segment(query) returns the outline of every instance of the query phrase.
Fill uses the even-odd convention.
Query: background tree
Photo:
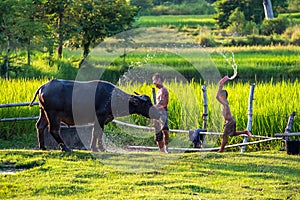
[[[22,48],[21,49],[25,48],[27,52],[27,64],[30,65],[31,61],[31,51],[34,50],[39,50],[44,47],[44,38],[45,34],[44,33],[48,30],[46,25],[43,20],[45,14],[43,8],[43,4],[41,0],[26,0],[22,1],[19,1],[19,3],[18,7],[21,8],[20,13],[18,15],[17,19],[20,25],[19,30],[20,28],[20,33],[21,33],[18,39],[19,42]]]
[[[215,2],[216,10],[217,14],[215,16],[216,20],[217,18],[217,23],[220,28],[226,28],[230,25],[229,20],[229,16],[233,13],[236,8],[239,8],[240,11],[243,12],[246,20],[255,22],[257,24],[261,24],[265,16],[263,4],[264,0],[220,0]],[[283,8],[287,8],[287,0],[283,0],[279,1],[272,1],[273,10],[275,18],[278,14],[278,11]]]
[[[154,5],[152,0],[130,0],[130,5],[135,6],[136,6],[139,12],[144,12],[148,9],[152,8],[153,6]]]
[[[229,16],[229,22],[230,24],[227,29],[231,33],[241,35],[243,34],[243,29],[245,28],[246,22],[245,17],[243,12],[240,12],[238,8],[236,8],[233,13]]]
[[[1,64],[1,76],[3,76],[8,79],[9,58],[12,42],[16,39],[18,31],[18,22],[16,19],[16,15],[17,11],[15,6],[13,5],[17,4],[17,0],[5,0],[0,2],[0,27],[1,37],[4,42],[4,44],[2,48],[6,49],[2,59],[3,61]]]
[[[44,4],[44,8],[46,13],[48,17],[48,24],[53,30],[53,36],[56,37],[56,42],[58,47],[57,50],[58,57],[61,58],[62,56],[64,40],[65,42],[70,36],[72,28],[70,28],[70,24],[72,23],[72,19],[71,21],[65,20],[66,21],[63,20],[67,18],[64,16],[69,16],[69,11],[72,7],[73,2],[76,2],[77,0],[71,1],[73,0],[46,0]]]
[[[1,74],[8,78],[8,71],[10,67],[10,53],[12,49],[27,50],[27,64],[30,65],[30,54],[31,50],[35,43],[32,39],[40,37],[43,34],[45,27],[39,17],[41,8],[42,2],[38,0],[26,0],[22,1],[14,0],[5,0],[0,2],[0,37],[6,45],[6,47],[1,46],[1,49],[6,48],[5,53],[3,57],[3,61],[1,65]]]
[[[71,46],[79,48],[79,47],[83,48],[83,60],[87,57],[90,51],[89,47],[94,46],[100,42],[105,38],[127,30],[132,27],[132,23],[134,22],[134,17],[136,13],[136,7],[130,6],[126,0],[112,1],[93,1],[79,0],[74,3],[74,8],[72,11],[71,18],[75,21],[78,28],[76,34],[73,34],[70,40],[70,44]]]

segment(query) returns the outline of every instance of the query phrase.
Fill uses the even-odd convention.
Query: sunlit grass
[[[142,16],[138,19],[136,23],[140,26],[143,27],[164,26],[174,26],[178,27],[183,26],[195,27],[200,26],[207,26],[212,27],[215,25],[216,21],[213,17],[214,16],[206,15],[164,15],[163,17],[161,16]]]
[[[26,170],[10,175],[0,174],[0,199],[115,199],[277,199],[280,191],[280,199],[299,199],[299,156],[287,156],[285,152],[256,152],[240,154],[232,153],[219,154],[215,153],[164,154],[152,153],[128,153],[122,154],[106,153],[92,154],[88,152],[76,151],[69,153],[63,153],[56,151],[0,150],[0,171],[7,165],[16,166]],[[133,167],[138,167],[135,172]]]

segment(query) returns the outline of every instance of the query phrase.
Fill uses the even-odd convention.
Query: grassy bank
[[[262,152],[238,154],[232,153],[217,154],[213,153],[172,154],[144,153],[117,154],[111,153],[92,154],[88,152],[78,151],[71,153],[63,153],[56,151],[51,152],[19,150],[0,150],[0,199],[116,199],[299,199],[300,178],[299,173],[299,156],[287,156],[285,152]],[[8,169],[18,168],[25,171],[18,171],[13,174],[3,174],[3,170]]]

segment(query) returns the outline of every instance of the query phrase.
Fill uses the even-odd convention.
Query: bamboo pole
[[[154,105],[156,105],[156,95],[155,88],[152,88],[152,94]]]
[[[202,85],[203,97],[203,116],[202,114],[203,121],[203,125],[202,129],[205,130],[206,130],[207,126],[208,116],[208,102],[207,98],[208,100],[207,96],[206,85]]]
[[[208,113],[208,101],[207,94],[206,85],[202,85],[203,99],[203,112],[202,116],[203,120],[203,124],[202,128],[203,130],[207,130]],[[202,148],[206,143],[206,134],[203,134],[202,138],[200,136],[200,140],[202,139]]]
[[[253,108],[254,92],[255,84],[251,84],[250,86],[250,90],[248,104],[248,115],[247,130],[250,131],[252,130],[252,124]],[[241,151],[242,153],[246,151],[246,146],[242,146],[241,149]],[[243,143],[247,143],[248,141],[248,137],[244,137]]]
[[[273,136],[277,137],[285,137],[296,136],[300,136],[300,132],[293,132],[289,133],[278,133]]]
[[[24,103],[20,103],[6,104],[0,104],[0,108],[17,107],[20,106],[29,106],[30,103],[28,102],[29,103],[26,102]],[[33,105],[38,105],[38,102],[34,102]]]
[[[202,152],[217,151],[221,148],[220,147],[206,148],[200,148],[202,149],[196,148],[185,148],[169,147],[169,150],[176,151],[189,151]],[[229,148],[243,146],[247,145],[256,144],[269,141],[276,140],[279,138],[270,138],[268,139],[267,139],[251,142],[242,143],[230,145],[225,146],[225,148]],[[125,148],[132,149],[136,149],[153,150],[158,150],[158,147],[140,146],[128,146]]]
[[[40,117],[34,116],[30,117],[26,117],[14,118],[4,118],[0,119],[0,122],[8,122],[23,121],[32,120],[36,120]]]
[[[294,118],[296,114],[296,112],[292,112],[292,113],[289,117],[287,125],[285,129],[285,133],[284,131],[285,134],[290,133],[291,133],[292,127],[294,123]],[[288,137],[284,137],[285,140],[288,140]]]

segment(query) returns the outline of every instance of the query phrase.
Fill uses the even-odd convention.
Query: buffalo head
[[[130,114],[139,114],[145,117],[154,119],[158,119],[161,117],[162,113],[162,112],[155,108],[152,103],[150,97],[146,95],[135,95],[137,96],[132,95],[129,100],[129,110]]]

